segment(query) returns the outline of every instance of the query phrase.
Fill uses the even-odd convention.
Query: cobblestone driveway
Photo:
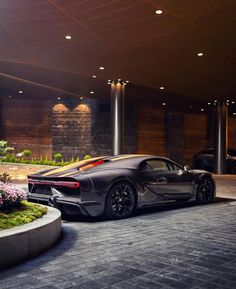
[[[98,288],[102,289],[109,288],[115,289],[164,288],[192,288],[196,289],[215,288],[236,288],[236,202],[226,201],[218,201],[212,204],[200,206],[194,205],[189,205],[161,208],[139,213],[130,219],[115,221],[100,220],[96,221],[68,221],[63,223],[63,237],[59,244],[51,250],[39,257],[10,269],[0,272],[0,289],[15,288],[21,288],[25,289],[32,288],[58,289],[69,288],[92,289]]]

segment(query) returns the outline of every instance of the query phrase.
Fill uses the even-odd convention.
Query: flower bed
[[[0,211],[8,211],[15,208],[19,208],[21,205],[21,203],[22,201],[27,199],[27,195],[25,191],[23,189],[19,188],[14,185],[10,183],[6,183],[0,182]]]
[[[8,229],[17,226],[29,223],[39,218],[40,218],[47,213],[47,209],[46,207],[31,203],[26,201],[22,201],[21,206],[16,209],[11,209],[11,211],[5,212],[1,212],[0,210],[0,230],[4,229]]]
[[[26,201],[27,197],[26,192],[22,189],[10,183],[6,183],[0,182],[0,229],[6,229],[31,222],[47,213],[47,208],[45,207],[30,203]]]

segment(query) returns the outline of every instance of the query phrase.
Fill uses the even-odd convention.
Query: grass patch
[[[21,225],[32,222],[33,221],[41,217],[47,213],[47,208],[26,201],[22,201],[22,205],[21,207],[17,209],[13,209],[12,211],[8,212],[0,212],[0,230],[12,228],[12,227]]]

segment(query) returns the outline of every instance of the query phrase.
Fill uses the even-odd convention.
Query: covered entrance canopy
[[[236,24],[236,2],[232,0],[183,1],[125,0],[107,1],[103,0],[89,1],[67,0],[5,0],[0,2],[0,33],[1,37],[0,50],[0,95],[3,100],[10,98],[20,99],[22,98],[39,101],[62,98],[68,99],[72,97],[77,98],[95,99],[105,101],[110,99],[110,87],[106,81],[121,79],[131,82],[126,92],[126,101],[131,105],[146,103],[153,106],[165,107],[204,114],[211,110],[215,100],[229,102],[229,116],[233,117],[236,113],[235,100],[236,88],[234,80],[236,40],[234,36]]]

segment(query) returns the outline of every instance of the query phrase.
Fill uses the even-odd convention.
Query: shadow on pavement
[[[210,206],[214,204],[218,204],[236,201],[235,199],[223,198],[217,197],[209,204],[198,204],[194,201],[181,203],[179,202],[168,204],[164,204],[138,209],[130,218],[136,217],[138,216],[151,214],[165,211],[176,210],[190,207],[205,206]],[[72,216],[64,215],[62,219],[64,223],[73,222],[98,222],[109,221],[113,221],[115,220],[110,220],[107,218],[103,216],[99,217],[77,216]]]

